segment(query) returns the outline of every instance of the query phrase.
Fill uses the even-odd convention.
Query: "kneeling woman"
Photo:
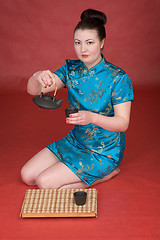
[[[46,147],[25,164],[21,171],[21,175],[24,182],[29,185],[36,185],[40,188],[86,188],[93,185],[110,179],[120,172],[118,167],[122,160],[125,146],[125,137],[124,133],[128,128],[130,117],[131,102],[133,99],[133,91],[131,81],[125,72],[107,61],[102,54],[102,51],[106,37],[105,26],[107,19],[104,13],[91,9],[87,9],[81,15],[81,20],[77,25],[74,31],[74,45],[77,56],[79,60],[66,60],[65,65],[53,73],[48,70],[35,73],[28,81],[28,92],[33,95],[38,95],[41,91],[41,85],[45,89],[44,93],[54,91],[55,83],[59,89],[66,86],[68,93],[69,106],[78,108],[80,112],[72,114],[66,119],[66,123],[75,125],[69,134],[64,138],[54,142]]]

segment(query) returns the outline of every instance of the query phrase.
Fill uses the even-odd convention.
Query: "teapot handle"
[[[56,82],[55,85],[54,98],[56,96],[57,88]]]
[[[57,86],[55,82],[55,87],[54,96],[55,98],[57,91]],[[41,95],[43,95],[44,89],[44,88],[41,84]]]

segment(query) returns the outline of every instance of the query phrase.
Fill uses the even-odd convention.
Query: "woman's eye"
[[[79,42],[75,42],[75,45],[79,45],[81,43]]]
[[[89,45],[93,44],[93,42],[87,42],[88,46]]]

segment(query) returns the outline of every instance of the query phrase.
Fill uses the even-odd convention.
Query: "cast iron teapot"
[[[56,86],[54,94],[54,96],[50,96],[52,95],[50,93],[44,94],[43,93],[43,89],[42,87],[41,94],[38,96],[33,97],[33,102],[41,108],[49,110],[53,110],[59,108],[61,105],[63,101],[62,99],[57,100],[56,98],[57,86]]]

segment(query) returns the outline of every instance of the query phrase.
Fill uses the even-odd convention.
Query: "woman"
[[[27,88],[29,93],[33,95],[40,94],[42,85],[45,88],[44,93],[54,91],[56,84],[58,89],[66,87],[68,91],[68,95],[69,105],[79,109],[78,113],[71,114],[66,120],[66,124],[75,124],[73,130],[64,138],[49,145],[33,157],[21,170],[21,175],[24,182],[29,185],[36,185],[40,188],[86,188],[93,185],[110,179],[119,173],[118,167],[122,159],[125,146],[125,138],[124,133],[128,128],[130,117],[131,102],[133,99],[133,92],[131,80],[123,70],[106,61],[101,52],[104,46],[106,35],[105,26],[107,19],[104,13],[91,9],[86,9],[81,16],[81,20],[77,25],[74,31],[74,45],[77,56],[80,60],[66,60],[64,65],[53,74],[49,70],[37,72],[29,79]]]

